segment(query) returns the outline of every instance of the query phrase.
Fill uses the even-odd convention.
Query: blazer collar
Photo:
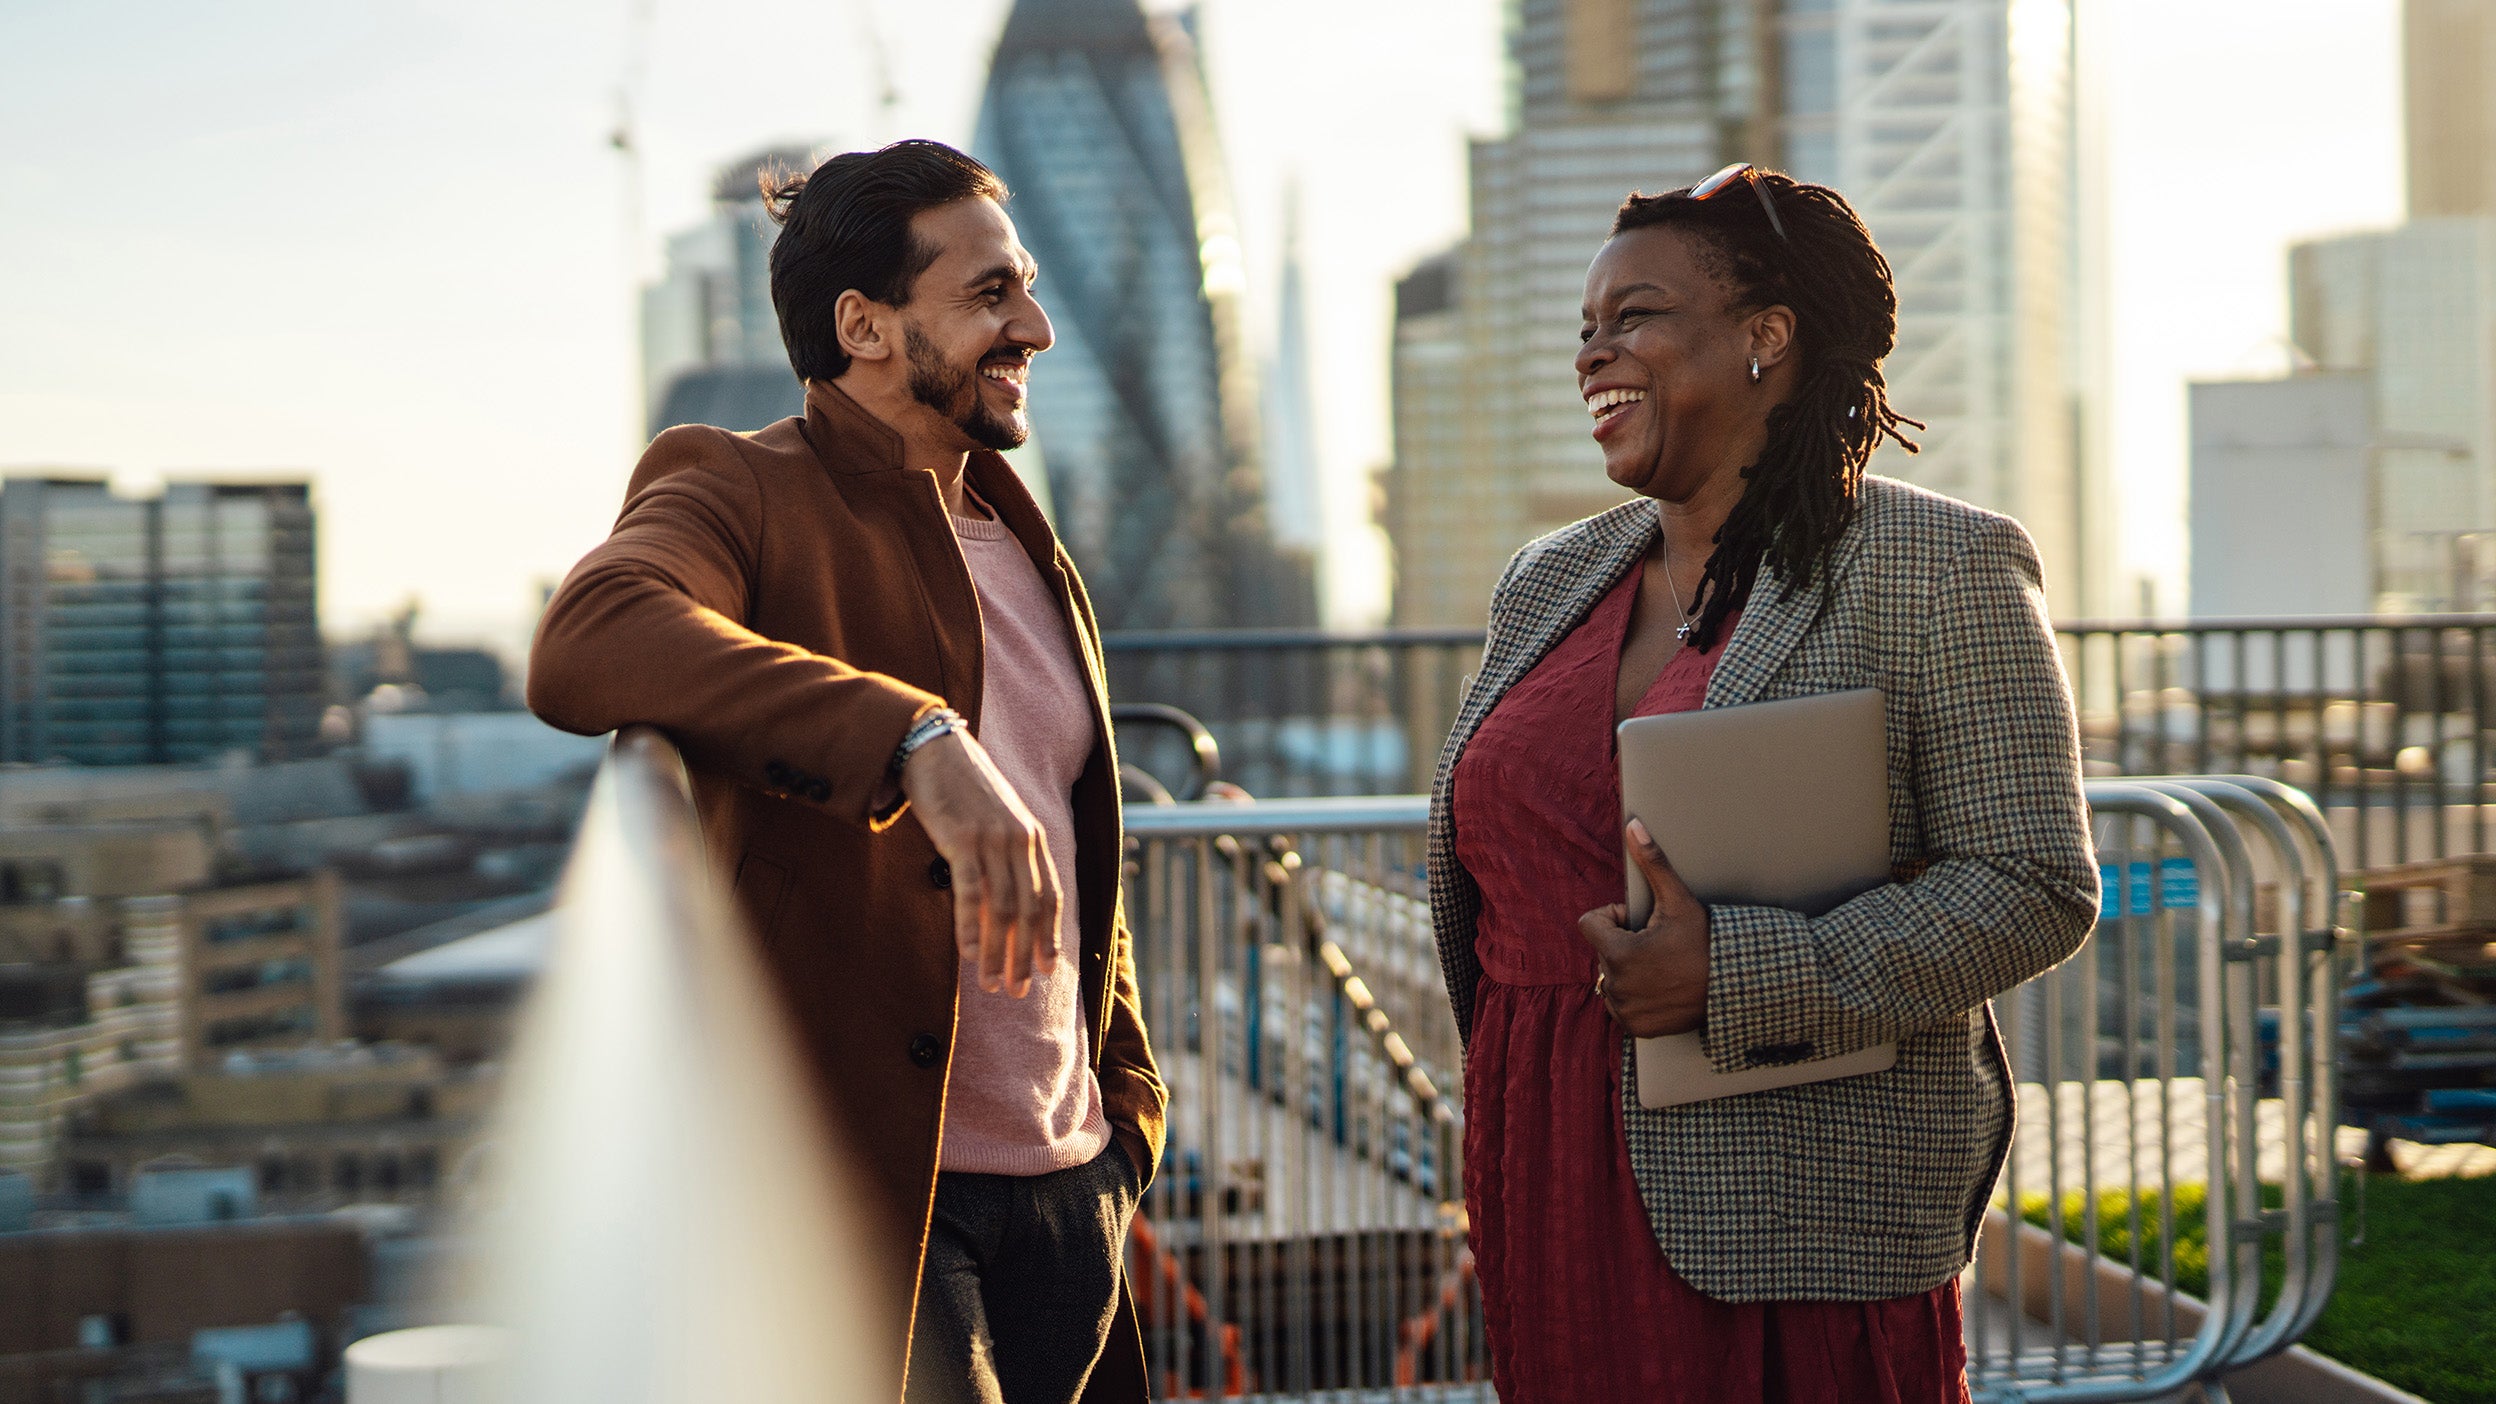
[[[872,414],[831,381],[806,381],[806,438],[828,471],[838,476],[904,470],[904,443],[899,433]],[[1058,555],[1058,543],[1052,528],[1013,468],[998,453],[980,448],[970,453],[965,471],[970,487],[996,510],[1036,564],[1047,565]]]
[[[1710,681],[1703,707],[1735,706],[1760,699],[1769,681],[1834,597],[1836,579],[1851,567],[1866,538],[1861,524],[1875,496],[1884,490],[1868,475],[1858,494],[1855,513],[1826,567],[1810,587],[1797,589],[1781,576],[1764,570],[1754,584],[1751,597]]]
[[[1581,531],[1553,543],[1525,566],[1537,581],[1567,584],[1552,595],[1554,606],[1538,613],[1493,682],[1501,692],[1528,671],[1580,622],[1652,545],[1660,528],[1660,512],[1652,500],[1640,499],[1588,520]],[[1759,700],[1771,678],[1802,639],[1828,598],[1828,579],[1800,591],[1774,572],[1762,571],[1715,668],[1703,706],[1731,706]],[[1849,564],[1862,535],[1851,529],[1826,574],[1833,576]]]
[[[1516,621],[1514,642],[1502,637],[1499,660],[1485,659],[1485,683],[1490,697],[1502,696],[1590,613],[1594,607],[1650,547],[1661,525],[1656,503],[1642,497],[1587,520],[1552,539],[1520,563],[1510,589],[1516,598],[1535,602],[1530,612]]]
[[[900,470],[903,465],[903,441],[899,433],[864,408],[832,382],[812,379],[805,382],[805,437],[827,470],[837,476]]]

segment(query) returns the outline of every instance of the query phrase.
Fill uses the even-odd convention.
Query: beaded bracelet
[[[939,706],[922,715],[906,732],[891,760],[889,774],[897,780],[914,750],[944,735],[969,732],[969,727],[962,716],[950,708]]]

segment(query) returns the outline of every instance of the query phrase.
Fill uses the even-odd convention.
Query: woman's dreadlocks
[[[1802,371],[1793,397],[1769,412],[1767,438],[1758,462],[1743,470],[1745,490],[1716,537],[1699,595],[1693,645],[1713,648],[1728,616],[1746,602],[1763,563],[1799,589],[1830,566],[1836,545],[1853,516],[1864,467],[1884,435],[1915,453],[1899,426],[1926,427],[1891,410],[1879,364],[1896,342],[1896,302],[1890,267],[1852,207],[1834,190],[1761,170],[1755,177],[1773,201],[1786,233],[1780,238],[1759,201],[1730,188],[1708,200],[1691,200],[1686,190],[1628,197],[1616,215],[1611,234],[1660,226],[1686,230],[1703,242],[1703,262],[1730,287],[1735,308],[1789,307]]]

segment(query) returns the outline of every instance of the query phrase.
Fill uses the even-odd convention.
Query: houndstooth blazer
[[[1899,1061],[1887,1072],[1651,1111],[1639,1106],[1626,1045],[1622,1093],[1632,1169],[1658,1242],[1676,1271],[1705,1294],[1728,1301],[1890,1298],[1930,1290],[1963,1269],[2010,1139],[2015,1103],[1989,999],[2070,956],[2088,934],[2098,901],[2071,697],[2042,599],[2040,565],[2028,536],[2013,520],[1891,480],[1869,477],[1828,576],[1801,592],[1763,571],[1704,697],[1709,708],[1875,685],[1885,692],[1894,881],[1813,920],[1782,909],[1715,904],[1702,1043],[1720,1070],[1832,1056],[1896,1040]],[[1495,588],[1485,653],[1439,761],[1428,826],[1428,879],[1439,950],[1459,1029],[1469,1038],[1480,967],[1473,946],[1481,892],[1456,858],[1449,780],[1468,742],[1502,696],[1578,624],[1655,540],[1657,505],[1644,498],[1546,535],[1517,553]]]

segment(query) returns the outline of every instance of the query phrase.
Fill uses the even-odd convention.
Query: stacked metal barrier
[[[2221,1377],[2295,1342],[2329,1299],[2337,1261],[2336,1008],[2349,951],[2338,924],[2338,862],[2323,816],[2301,792],[2255,777],[2193,777],[2091,782],[2103,893],[2098,930],[2073,960],[1997,1000],[1997,1014],[2020,1087],[2021,1124],[1967,1298],[1971,1381],[1981,1399],[2052,1401],[2153,1399],[2197,1383],[2216,1398]],[[2197,1212],[2204,1220],[2206,1285],[2200,1302],[2185,1295],[2196,1265],[2178,1257],[2178,1219]]]
[[[1972,1385],[1982,1400],[2146,1400],[2219,1377],[2295,1341],[2328,1299],[2336,1261],[2335,1004],[2342,979],[2337,858],[2321,815],[2301,793],[2257,777],[2207,777],[2090,782],[2106,896],[2098,931],[2072,962],[2003,996],[1996,1007],[2019,1087],[2021,1124],[1966,1296]],[[1394,798],[1130,806],[1129,902],[1148,1024],[1173,1091],[1170,1160],[1147,1198],[1130,1253],[1157,1390],[1172,1396],[1492,1398],[1462,1201],[1461,1056],[1437,971],[1422,882],[1423,799]],[[2206,1310],[2181,1293],[2196,1274],[2174,1231],[2198,1192],[2207,1221]],[[2119,1214],[2123,1251],[2100,1258],[2107,1213]]]

